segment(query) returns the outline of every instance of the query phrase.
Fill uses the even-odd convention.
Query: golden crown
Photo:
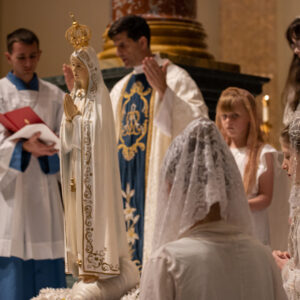
[[[73,13],[70,13],[70,17],[71,17],[73,21],[72,24],[67,30],[65,34],[65,38],[71,43],[75,50],[88,46],[89,41],[91,37],[91,30],[85,25],[80,24],[76,21]]]

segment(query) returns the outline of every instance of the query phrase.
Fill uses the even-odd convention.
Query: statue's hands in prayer
[[[80,114],[80,113],[72,98],[69,94],[66,94],[64,100],[64,111],[66,118],[68,121],[72,121],[75,116]]]
[[[273,256],[278,267],[282,270],[284,266],[288,261],[290,258],[290,257],[289,253],[285,251],[283,252],[279,250],[274,250],[272,253]]]
[[[74,78],[72,70],[70,65],[64,64],[63,63],[63,68],[62,68],[66,84],[69,91],[71,91],[73,89],[74,85]]]
[[[161,99],[162,99],[167,88],[166,77],[166,73],[167,67],[169,63],[168,61],[164,63],[162,67],[159,66],[154,57],[145,57],[143,61],[143,69],[147,79],[149,83],[152,87],[158,91],[160,98]]]
[[[39,140],[39,138],[41,134],[40,132],[37,132],[31,136],[28,140],[23,143],[23,149],[28,152],[32,153],[32,155],[36,157],[45,156],[51,156],[58,152],[58,150],[54,148],[55,144],[56,143],[46,144],[44,143]]]

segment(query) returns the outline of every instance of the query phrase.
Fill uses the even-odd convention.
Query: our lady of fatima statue
[[[72,54],[70,60],[75,82],[74,87],[70,94],[66,94],[64,101],[64,114],[62,122],[60,135],[61,139],[61,175],[63,198],[65,213],[66,263],[66,271],[79,278],[83,285],[91,283],[104,284],[109,288],[109,282],[114,283],[111,288],[116,294],[116,289],[120,289],[119,296],[137,284],[138,278],[138,272],[134,264],[130,261],[123,213],[119,171],[114,121],[109,93],[104,83],[97,56],[93,48],[88,45],[90,34],[90,29],[73,21],[73,25],[66,31],[66,38],[73,46],[75,50]],[[108,295],[105,299],[112,299]]]

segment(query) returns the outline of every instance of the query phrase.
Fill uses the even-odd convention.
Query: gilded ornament
[[[76,192],[76,187],[75,178],[71,178],[70,180],[70,184],[71,192]]]
[[[71,43],[75,50],[78,50],[84,47],[88,47],[89,41],[91,37],[91,30],[85,25],[80,24],[76,21],[73,13],[70,13],[70,17],[71,17],[73,21],[72,24],[67,30],[65,34],[65,38]]]
[[[77,259],[76,263],[80,268],[82,265],[82,260],[78,259]]]
[[[126,99],[121,109],[122,113],[122,120],[126,114],[125,124],[121,128],[120,139],[120,143],[117,150],[122,150],[122,154],[124,158],[128,161],[133,159],[139,148],[143,151],[145,151],[146,147],[144,143],[140,141],[147,135],[149,112],[148,102],[146,96],[153,91],[150,87],[145,91],[143,91],[143,86],[141,82],[137,82],[133,84],[130,93],[125,93],[124,98]],[[143,124],[140,124],[140,112],[136,110],[136,106],[132,103],[130,111],[126,113],[125,107],[129,103],[131,99],[134,94],[138,94],[141,100],[144,104],[144,108],[143,111],[146,118]],[[138,136],[134,144],[130,146],[127,146],[124,138],[131,135]]]

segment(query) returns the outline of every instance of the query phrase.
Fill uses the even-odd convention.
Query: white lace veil
[[[300,149],[300,113],[295,111],[294,117],[289,126],[290,144],[291,157],[290,168],[291,168],[290,172],[292,176],[292,186],[289,200],[292,210],[300,205]]]
[[[240,230],[248,233],[252,233],[252,228],[249,209],[240,173],[237,167],[234,159],[229,149],[215,125],[212,121],[205,118],[202,118],[192,121],[183,132],[173,141],[166,154],[161,172],[161,186],[158,198],[156,220],[153,243],[154,250],[166,243],[176,239],[198,221],[205,218],[213,204],[219,202],[221,213],[221,217],[229,223],[238,226]]]

